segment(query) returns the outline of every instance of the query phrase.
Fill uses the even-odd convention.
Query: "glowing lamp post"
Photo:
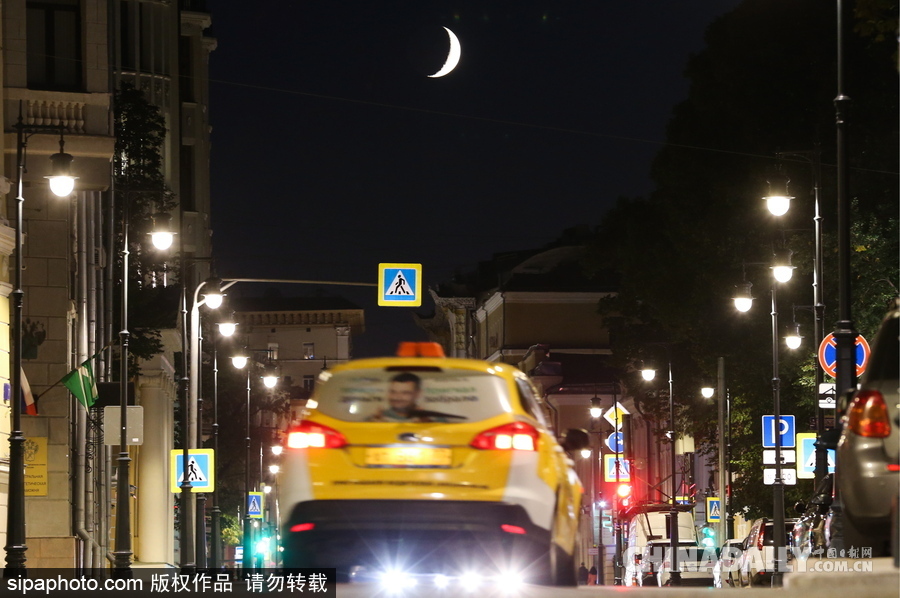
[[[25,461],[24,448],[25,438],[21,428],[23,320],[24,291],[22,287],[23,255],[23,220],[25,157],[27,141],[32,135],[43,132],[60,134],[60,152],[51,156],[51,175],[47,177],[52,192],[59,197],[66,197],[72,193],[75,179],[70,172],[72,156],[64,152],[64,127],[48,125],[25,125],[22,116],[22,106],[20,101],[18,121],[15,126],[17,137],[17,193],[14,288],[11,293],[13,300],[13,316],[11,324],[13,354],[9,446],[9,473],[7,510],[6,577],[24,576],[26,567],[25,496],[25,483],[24,479]]]

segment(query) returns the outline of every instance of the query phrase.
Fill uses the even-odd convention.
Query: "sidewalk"
[[[852,590],[855,595],[864,595],[868,597],[884,594],[896,598],[900,589],[900,569],[894,567],[892,557],[866,559],[830,558],[821,559],[811,558],[804,561],[794,560],[792,564],[793,571],[784,576],[784,586],[796,590],[806,591],[823,588]]]

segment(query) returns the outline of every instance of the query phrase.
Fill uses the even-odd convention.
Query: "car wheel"
[[[550,561],[553,581],[552,585],[563,587],[573,587],[577,586],[577,580],[576,569],[573,555],[567,554],[562,548],[555,544],[552,544],[550,550]]]
[[[871,557],[884,557],[888,549],[889,538],[885,536],[883,532],[875,534],[866,532],[855,524],[851,516],[845,508],[841,514],[841,527],[844,549],[848,550],[852,547],[858,548],[871,547]],[[860,553],[857,549],[857,557]]]
[[[894,567],[900,567],[900,497],[895,496],[892,502],[892,508],[891,525],[892,529],[891,536],[891,553],[893,557]]]
[[[574,556],[574,549],[572,554],[567,553],[551,539],[555,537],[555,529],[556,525],[555,516],[550,536],[551,540],[547,551],[541,560],[543,570],[540,576],[541,585],[568,587],[577,587],[577,575]],[[557,513],[557,506],[553,512]]]

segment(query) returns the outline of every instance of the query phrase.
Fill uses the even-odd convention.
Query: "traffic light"
[[[631,497],[632,491],[632,485],[627,483],[623,483],[618,486],[617,491],[621,508],[626,508],[630,506]]]
[[[705,547],[711,548],[717,546],[716,531],[714,528],[708,525],[704,525],[700,530],[700,543]]]

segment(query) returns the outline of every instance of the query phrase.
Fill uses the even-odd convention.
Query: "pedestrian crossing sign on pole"
[[[249,492],[247,498],[247,516],[250,518],[254,518],[259,519],[263,518],[263,498],[264,494],[261,492]]]
[[[721,499],[717,497],[706,497],[706,516],[707,522],[714,523],[721,521]]]
[[[215,490],[214,467],[214,449],[190,449],[188,455],[188,479],[191,484],[191,491],[196,493],[211,492]],[[174,493],[180,493],[185,469],[183,449],[172,449],[170,453],[170,490]]]
[[[397,306],[418,307],[422,304],[421,289],[421,264],[379,263],[378,306]]]

